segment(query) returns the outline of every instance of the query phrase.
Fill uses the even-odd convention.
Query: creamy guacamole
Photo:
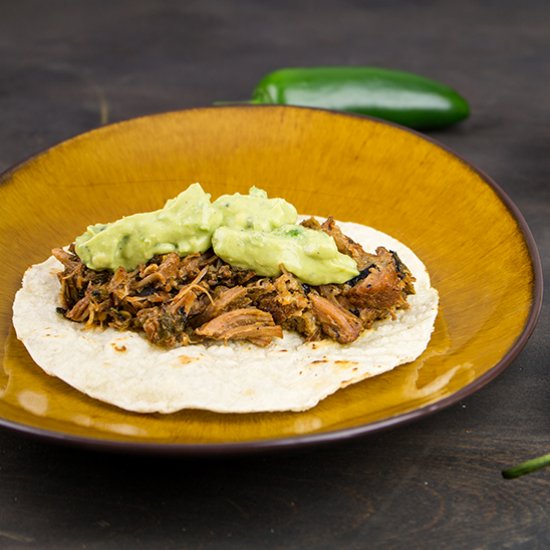
[[[200,184],[194,183],[176,197],[167,201],[163,208],[156,211],[128,216],[109,224],[99,224],[88,227],[86,232],[75,240],[77,254],[88,267],[95,270],[123,268],[130,270],[147,261],[155,255],[175,252],[182,256],[195,252],[202,252],[210,248],[212,235],[215,229],[221,225],[222,213],[210,203],[210,194],[205,193]]]
[[[218,256],[233,266],[253,270],[261,276],[276,276],[281,274],[281,266],[295,275],[307,284],[316,285],[345,282],[358,274],[356,262],[350,257],[338,252],[334,239],[325,233],[297,225],[284,225],[270,232],[247,230],[237,230],[221,226],[213,235],[213,249]]]
[[[297,212],[294,206],[281,198],[268,198],[266,191],[252,187],[248,195],[223,195],[211,204],[209,194],[204,192],[200,184],[195,183],[175,198],[168,201],[162,209],[153,212],[131,215],[109,224],[98,224],[88,227],[85,233],[75,239],[76,253],[89,268],[96,270],[124,268],[131,270],[158,254],[174,252],[182,256],[195,252],[203,252],[212,246],[216,254],[233,266],[252,270],[263,276],[277,276],[283,267],[306,283],[314,285],[344,282],[359,274],[355,261],[349,256],[339,253],[333,238],[323,232],[308,229],[296,224]]]
[[[220,196],[213,204],[223,215],[222,226],[237,229],[249,229],[268,232],[283,225],[297,223],[297,213],[296,208],[285,200],[280,198],[268,198],[266,191],[252,187],[247,195],[236,194]]]

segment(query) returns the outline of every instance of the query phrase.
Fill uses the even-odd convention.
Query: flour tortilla
[[[152,345],[141,334],[107,329],[85,329],[83,325],[65,319],[54,310],[60,303],[57,273],[63,268],[54,257],[28,269],[15,299],[13,321],[18,338],[23,342],[35,362],[48,374],[59,378],[78,390],[92,397],[130,411],[146,413],[171,413],[184,409],[201,409],[224,413],[243,413],[277,411],[302,411],[313,407],[321,400],[341,388],[380,374],[417,358],[426,348],[432,333],[438,305],[438,293],[431,286],[426,268],[410,249],[388,235],[356,223],[338,223],[344,233],[362,244],[368,252],[381,245],[397,253],[416,278],[416,294],[407,297],[411,308],[397,312],[397,319],[378,322],[348,346],[327,340],[305,343],[299,335],[285,331],[284,339],[276,339],[266,348],[239,342],[225,344],[196,345],[167,350]]]

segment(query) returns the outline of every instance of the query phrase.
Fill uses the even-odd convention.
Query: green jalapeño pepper
[[[407,72],[371,67],[319,67],[315,68],[286,68],[275,71],[263,77],[254,89],[251,104],[269,104],[292,105],[332,109],[374,116],[416,129],[431,129],[444,127],[464,119],[469,115],[469,106],[465,99],[450,87],[424,77]]]

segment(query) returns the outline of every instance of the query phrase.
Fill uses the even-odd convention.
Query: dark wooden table
[[[105,123],[156,112],[209,104],[216,99],[245,99],[257,78],[268,71],[286,65],[368,64],[412,70],[454,85],[471,101],[472,118],[458,127],[431,134],[492,176],[520,207],[537,240],[548,281],[550,272],[550,6],[547,1],[358,1],[135,1],[91,2],[4,0],[0,4],[0,170],[67,137]],[[550,316],[547,304],[529,344],[508,370],[476,395],[423,421],[373,437],[296,454],[201,461],[124,456],[86,452],[29,439],[5,430],[0,432],[0,548],[132,548],[529,548],[550,548],[550,469],[511,482],[501,479],[501,468],[550,450]]]

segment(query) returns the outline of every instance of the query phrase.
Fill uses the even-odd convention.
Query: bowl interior
[[[75,137],[27,161],[4,175],[0,187],[0,255],[4,268],[0,272],[0,327],[3,373],[0,369],[0,418],[7,423],[102,441],[196,445],[277,440],[337,432],[344,436],[356,431],[374,430],[429,411],[477,389],[506,364],[516,351],[535,308],[535,270],[524,230],[494,187],[478,172],[445,149],[409,131],[369,119],[300,108],[268,107],[226,107],[173,112],[112,125]],[[132,414],[92,400],[45,374],[33,363],[11,329],[11,304],[25,268],[48,257],[53,247],[70,243],[88,224],[111,221],[127,214],[155,209],[196,180],[215,197],[225,192],[246,192],[252,184],[266,189],[271,196],[282,196],[297,206],[299,212],[366,224],[388,233],[412,248],[427,266],[442,303],[429,349],[416,361],[340,391],[305,413],[225,415],[189,410],[168,416]]]

